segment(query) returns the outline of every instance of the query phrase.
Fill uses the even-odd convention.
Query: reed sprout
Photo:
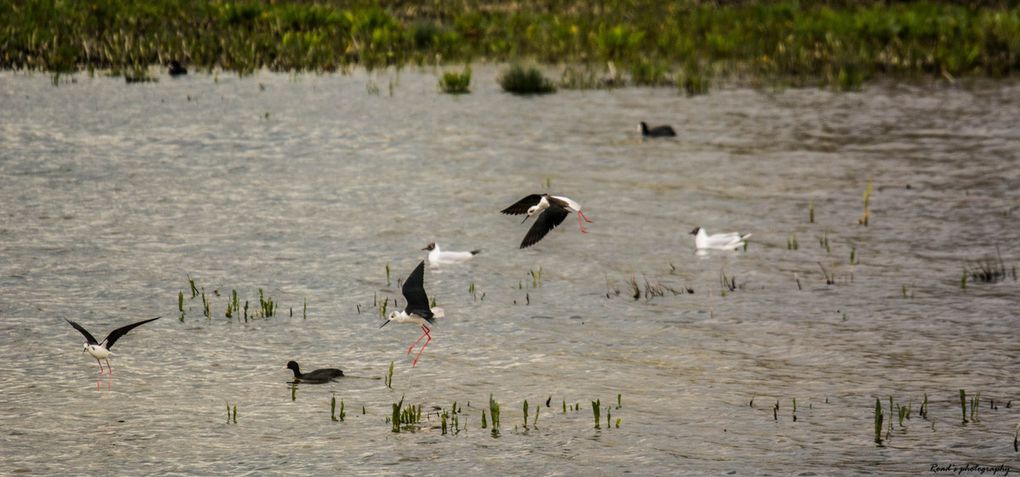
[[[494,399],[490,393],[489,406],[490,416],[492,425],[491,430],[493,437],[499,436],[500,422],[500,406],[498,402]]]
[[[393,378],[394,368],[394,361],[391,361],[388,370],[387,374],[385,377],[385,383],[386,387],[392,389]]]
[[[962,424],[966,424],[969,422],[967,418],[967,407],[966,394],[964,389],[960,389],[960,401],[962,416]]]
[[[874,441],[879,447],[883,447],[883,441],[881,435],[883,427],[884,414],[882,410],[880,399],[876,398],[875,410],[874,415],[874,432],[875,434]]]
[[[870,199],[873,191],[872,182],[868,181],[863,197],[863,216],[859,219],[859,223],[867,227],[869,225],[870,215]]]
[[[596,400],[591,402],[592,404],[592,408],[594,417],[595,425],[595,429],[600,429],[600,400]]]

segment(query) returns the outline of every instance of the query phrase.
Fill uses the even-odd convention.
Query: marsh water
[[[495,68],[477,67],[469,96],[441,95],[434,70],[323,75],[193,75],[138,85],[99,75],[65,78],[55,87],[48,76],[0,73],[0,366],[0,473],[69,474],[607,475],[929,473],[932,464],[1018,465],[1012,437],[1020,418],[1018,290],[1014,269],[1020,256],[1020,87],[1014,82],[875,84],[853,94],[814,89],[758,90],[731,87],[688,98],[671,88],[567,91],[541,97],[516,97],[499,91]],[[483,250],[468,264],[427,269],[424,287],[446,312],[416,368],[405,351],[421,332],[409,324],[382,327],[377,303],[400,298],[398,283],[425,255],[421,248],[435,240],[445,250]],[[533,248],[517,249],[529,225],[498,211],[527,194],[547,191],[577,199],[593,222],[581,235],[572,216]],[[63,318],[77,320],[99,337],[122,325],[156,315],[163,318],[134,330],[114,346],[113,375],[97,378],[97,363],[81,351],[82,338]],[[709,231],[754,233],[746,250],[695,255],[690,230],[698,225]],[[333,383],[292,387],[284,364],[293,358],[305,368],[340,367],[351,377]],[[259,288],[278,304],[277,316],[245,320],[223,316],[232,290],[256,312]],[[998,283],[960,282],[964,270],[999,252],[1008,276]],[[394,434],[387,419],[400,398],[428,412],[420,425]],[[675,127],[676,139],[642,140],[636,130],[641,120]],[[480,424],[490,396],[501,404],[501,432],[497,438]],[[462,406],[457,433],[443,434],[434,407],[448,408]],[[959,389],[982,400],[975,420],[962,424]],[[881,448],[874,443],[875,398],[885,409]],[[330,420],[331,397],[346,405],[344,422]],[[189,276],[208,299],[211,318],[204,317],[201,295],[192,299]],[[868,227],[860,224],[868,182],[872,184]],[[889,398],[913,411],[901,426]],[[523,401],[540,416],[524,430]],[[602,402],[601,429],[595,429],[591,401]],[[392,390],[382,379],[393,361]],[[927,393],[928,419],[917,414]],[[633,299],[632,278],[643,296]]]

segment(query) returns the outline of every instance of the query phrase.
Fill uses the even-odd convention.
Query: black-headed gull
[[[696,249],[736,250],[744,246],[745,242],[752,234],[742,235],[736,232],[708,235],[706,231],[701,227],[697,227],[690,232],[691,235],[695,235],[695,241]]]
[[[333,368],[317,369],[307,373],[302,373],[298,363],[292,360],[287,363],[286,368],[292,370],[296,382],[305,382],[313,384],[321,384],[332,380],[344,376],[342,370]]]
[[[429,265],[434,266],[442,264],[463,262],[468,260],[480,253],[480,250],[475,250],[464,252],[442,251],[437,243],[433,242],[421,250],[429,250],[428,257]]]
[[[102,342],[98,342],[84,327],[73,321],[64,318],[68,323],[82,334],[87,339],[83,346],[83,352],[87,352],[96,359],[99,364],[100,370],[99,374],[103,374],[103,368],[101,360],[105,360],[107,364],[107,369],[112,376],[112,369],[108,357],[113,354],[110,350],[115,342],[121,337],[134,328],[146,323],[159,319],[161,317],[158,317],[137,322],[118,328],[110,332]]]
[[[422,261],[407,278],[402,285],[402,293],[407,303],[403,311],[392,311],[380,328],[392,321],[399,323],[411,323],[419,325],[423,331],[423,335],[408,348],[407,355],[423,338],[427,338],[413,361],[412,366],[416,365],[422,353],[431,340],[429,324],[435,324],[435,318],[441,318],[445,315],[441,308],[432,308],[423,286],[424,268],[424,261]]]
[[[533,245],[539,241],[550,231],[560,224],[569,213],[577,213],[578,222],[581,233],[588,233],[582,223],[582,219],[589,223],[593,222],[585,216],[579,203],[567,197],[547,194],[532,194],[522,199],[500,212],[509,215],[527,214],[522,223],[537,213],[542,212],[527,233],[520,246],[522,249]]]
[[[643,137],[672,137],[676,136],[676,133],[672,127],[668,125],[656,126],[650,128],[643,120],[640,124],[640,131]]]

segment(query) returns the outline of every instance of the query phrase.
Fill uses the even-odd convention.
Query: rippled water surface
[[[729,88],[689,99],[669,89],[564,92],[524,99],[499,92],[494,69],[477,68],[472,95],[437,94],[434,71],[347,75],[196,75],[131,86],[116,78],[80,76],[55,88],[46,76],[0,73],[0,474],[177,474],[590,475],[928,473],[932,463],[1018,464],[1012,443],[1020,399],[1017,262],[1020,255],[1020,87],[1011,82],[946,86],[885,84],[847,95],[812,89],[771,92]],[[420,334],[412,325],[381,325],[375,301],[400,297],[396,283],[417,264],[431,240],[450,250],[483,249],[470,264],[428,269],[425,288],[447,312],[417,367],[412,368],[405,349]],[[571,216],[533,249],[517,249],[528,226],[497,211],[545,187],[580,201],[593,223],[580,235]],[[62,318],[77,320],[101,337],[117,326],[156,315],[163,318],[132,331],[115,346],[114,375],[96,380],[97,364],[80,350],[82,339]],[[386,418],[402,395],[406,403],[462,409],[458,434],[443,435],[433,413],[413,432],[392,433]],[[711,232],[753,232],[747,251],[695,255],[690,230],[699,225]],[[292,391],[284,364],[292,358],[307,368],[340,367],[353,378]],[[279,316],[245,322],[223,317],[231,289],[257,309],[259,287],[279,304]],[[964,267],[999,251],[1009,277],[998,283],[960,282]],[[502,432],[497,439],[479,425],[490,394],[502,405]],[[642,141],[635,130],[638,121],[675,126],[677,139]],[[977,421],[962,425],[959,389],[982,396]],[[894,424],[882,448],[874,444],[875,398]],[[694,291],[632,299],[631,278],[638,284]],[[522,429],[522,401],[541,408],[536,428]],[[191,299],[189,275],[210,299],[211,320],[203,316],[201,297]],[[869,227],[858,224],[868,181],[873,182]],[[330,398],[345,403],[345,421],[330,421]],[[913,410],[901,427],[889,397]],[[602,430],[595,430],[590,401],[602,400]],[[394,360],[393,390],[378,380]],[[930,400],[928,421],[917,414],[925,392]],[[226,406],[237,406],[237,423],[227,423]],[[179,321],[178,293],[184,291],[185,317]],[[605,428],[608,407],[621,426]]]

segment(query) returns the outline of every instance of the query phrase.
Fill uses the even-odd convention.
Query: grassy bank
[[[1020,5],[977,2],[966,6],[946,3],[804,2],[726,2],[722,7],[689,0],[666,2],[635,0],[576,2],[548,0],[508,3],[485,1],[359,1],[311,3],[203,2],[186,0],[0,1],[0,68],[56,72],[107,69],[126,74],[175,59],[202,69],[220,68],[245,74],[264,67],[276,71],[334,71],[357,65],[369,68],[392,65],[531,60],[565,65],[562,87],[586,87],[628,81],[634,84],[698,84],[708,77],[735,76],[756,80],[830,84],[851,88],[876,75],[933,76],[1008,75],[1020,69]]]

